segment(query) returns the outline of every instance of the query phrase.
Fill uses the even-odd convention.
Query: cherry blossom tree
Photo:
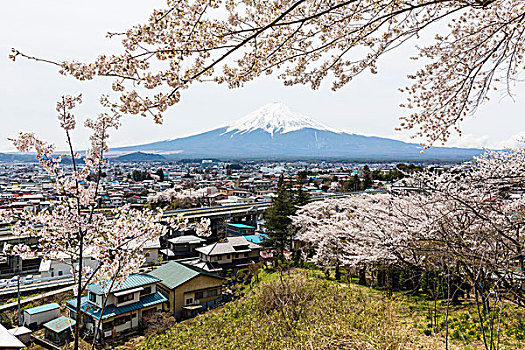
[[[180,100],[182,92],[195,83],[210,81],[236,88],[263,75],[274,74],[283,80],[285,85],[306,84],[316,90],[324,80],[330,81],[334,90],[342,87],[363,71],[376,73],[378,60],[385,54],[426,33],[435,33],[434,42],[419,49],[418,59],[422,59],[424,67],[409,76],[415,82],[402,90],[408,95],[404,105],[408,110],[401,118],[400,128],[416,130],[416,135],[425,137],[429,145],[447,139],[454,128],[459,131],[458,124],[500,87],[507,95],[523,64],[524,3],[519,0],[409,0],[405,1],[337,0],[330,1],[312,0],[237,1],[225,0],[167,0],[165,8],[154,11],[146,22],[119,33],[108,33],[109,37],[122,39],[122,55],[100,55],[94,62],[56,61],[31,56],[14,49],[10,58],[24,57],[55,64],[62,74],[81,80],[89,80],[99,76],[113,78],[113,90],[121,94],[118,100],[104,100],[108,107],[122,114],[151,115],[159,124],[167,108]]]
[[[205,188],[195,190],[187,189],[182,189],[171,188],[149,195],[147,199],[149,203],[155,203],[153,204],[160,203],[169,202],[175,199],[199,199],[205,197],[207,193]]]
[[[415,173],[411,179],[422,185],[419,191],[403,195],[392,193],[371,195],[367,194],[307,204],[292,219],[297,231],[297,237],[315,247],[314,263],[333,266],[342,262],[351,266],[363,264],[401,264],[412,268],[438,272],[447,285],[446,298],[454,300],[462,286],[453,284],[455,279],[467,280],[473,289],[478,307],[480,323],[489,325],[482,329],[486,349],[496,348],[500,306],[502,300],[506,299],[520,306],[525,306],[525,290],[522,282],[523,276],[525,240],[523,236],[525,205],[525,199],[522,194],[525,182],[525,149],[499,151],[491,151],[469,163],[442,173],[428,171]]]
[[[13,230],[17,235],[36,237],[38,242],[37,250],[32,250],[24,245],[8,246],[9,253],[23,255],[33,254],[45,259],[69,262],[75,279],[76,311],[75,339],[74,348],[78,350],[81,315],[80,308],[82,294],[90,283],[98,283],[108,292],[117,287],[131,274],[137,271],[145,262],[143,251],[145,244],[152,239],[160,236],[168,227],[161,224],[162,212],[127,210],[121,208],[103,212],[99,210],[99,201],[103,187],[100,181],[102,170],[108,161],[104,158],[110,129],[118,129],[120,124],[119,115],[102,114],[95,119],[87,119],[84,125],[92,131],[90,138],[91,146],[85,153],[84,164],[79,163],[80,155],[75,152],[70,133],[76,126],[76,120],[71,111],[81,101],[81,97],[64,96],[57,104],[58,119],[67,141],[71,166],[64,166],[61,162],[64,156],[56,155],[55,147],[38,139],[33,133],[22,133],[12,142],[20,152],[36,151],[36,157],[42,167],[54,181],[54,189],[57,196],[50,209],[36,213],[23,213],[15,216],[4,213],[2,222],[13,222]],[[199,235],[207,235],[209,230],[209,222],[205,220],[199,223],[190,224],[179,219],[179,227],[190,226],[196,230]],[[84,266],[84,259],[88,253],[97,263],[96,267]]]
[[[195,232],[199,237],[208,237],[212,235],[211,226],[211,220],[207,218],[202,218],[198,221],[195,220],[191,222],[186,218],[182,216],[178,215],[179,216],[172,216],[168,218],[164,221],[167,227],[172,230],[177,231],[187,231],[191,230]]]

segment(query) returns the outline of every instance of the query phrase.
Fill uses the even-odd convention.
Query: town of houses
[[[399,166],[394,163],[365,164],[348,162],[265,161],[223,162],[210,160],[164,163],[110,163],[101,178],[102,192],[100,207],[139,210],[158,207],[163,202],[165,215],[197,215],[212,219],[212,236],[199,238],[194,232],[168,231],[165,235],[155,238],[142,248],[147,260],[140,272],[132,275],[121,285],[108,291],[96,284],[91,284],[82,300],[80,310],[76,309],[76,299],[68,300],[62,305],[49,303],[27,308],[21,307],[20,326],[7,329],[0,324],[0,333],[13,340],[13,348],[22,348],[34,340],[38,331],[40,341],[56,347],[69,342],[77,313],[82,313],[82,328],[84,332],[100,341],[133,335],[153,313],[161,312],[172,315],[178,322],[227,302],[232,298],[225,288],[225,277],[254,263],[263,262],[272,255],[272,247],[263,244],[266,237],[262,213],[274,196],[280,174],[296,189],[300,189],[311,198],[321,198],[365,190],[410,190],[414,186],[395,178],[387,178]],[[19,256],[3,253],[0,257],[0,300],[6,300],[18,293],[30,295],[47,293],[72,285],[71,264],[68,259],[44,260],[37,257],[23,259]],[[49,210],[57,198],[51,179],[34,163],[0,163],[0,211],[16,212]],[[35,244],[34,238],[14,236],[7,221],[0,224],[0,252],[9,245],[18,243]],[[87,251],[82,265],[96,268],[98,263]],[[369,179],[368,189],[356,184],[366,181],[365,176]],[[435,169],[448,165],[434,164]]]

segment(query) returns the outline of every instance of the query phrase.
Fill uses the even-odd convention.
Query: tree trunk
[[[363,267],[359,269],[359,285],[367,285],[366,280],[366,269],[367,268]]]

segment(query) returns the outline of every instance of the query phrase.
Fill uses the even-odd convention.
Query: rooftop
[[[221,277],[203,270],[197,267],[184,265],[176,262],[172,261],[150,272],[149,274],[160,279],[162,284],[168,288],[173,289],[196,277],[200,275],[204,275],[210,277],[221,279],[223,278]]]
[[[252,249],[260,248],[260,246],[247,240],[247,239],[242,236],[235,237],[228,237],[222,242],[212,243],[214,244],[194,249],[198,252],[207,255],[218,255],[236,253],[248,251]],[[248,247],[245,249],[240,249],[240,248]]]
[[[44,327],[53,331],[54,332],[59,333],[65,330],[70,329],[75,326],[76,322],[76,321],[68,317],[64,316],[61,316],[44,324],[43,327]]]
[[[33,333],[32,332],[32,330],[26,327],[22,326],[18,327],[16,327],[8,330],[9,333],[15,336],[16,336]]]
[[[192,235],[184,235],[186,236],[181,236],[169,239],[168,242],[175,244],[181,244],[190,243],[195,244],[205,242],[205,239]]]
[[[102,316],[102,319],[113,317],[126,313],[141,309],[160,304],[167,301],[167,298],[158,292],[144,297],[143,297],[137,302],[119,307],[112,305],[106,307]],[[101,308],[99,308],[90,303],[87,296],[83,296],[81,299],[81,309],[87,314],[98,319],[101,313]],[[67,307],[74,311],[76,310],[76,299],[71,299],[66,302]]]
[[[243,237],[247,240],[251,242],[256,244],[260,244],[264,242],[264,241],[268,239],[268,236],[265,234],[256,234],[252,235],[244,235]]]
[[[48,303],[50,304],[46,304],[39,306],[31,308],[25,309],[24,312],[30,314],[30,315],[35,314],[36,314],[48,311],[55,309],[60,309],[60,306],[56,303]]]
[[[25,346],[17,337],[13,335],[1,324],[0,325],[0,348],[5,349],[16,349],[25,348]]]
[[[229,226],[241,229],[254,229],[255,231],[255,227],[247,225],[240,223],[227,223],[227,226]]]
[[[111,284],[110,280],[103,289],[99,284],[92,284],[88,286],[88,290],[98,295],[101,295],[110,292],[115,292],[126,290],[143,286],[155,283],[160,281],[159,279],[144,273],[140,273],[131,275],[123,282],[114,287],[109,291],[109,287]]]

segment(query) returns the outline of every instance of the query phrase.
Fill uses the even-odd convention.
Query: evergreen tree
[[[309,201],[309,194],[303,190],[302,186],[299,186],[295,199],[295,205],[297,206],[301,206],[306,205]]]
[[[266,232],[269,238],[265,243],[265,244],[275,248],[279,251],[280,256],[282,257],[284,251],[289,245],[291,237],[291,233],[288,226],[291,224],[291,216],[296,212],[296,205],[295,198],[289,185],[284,183],[284,177],[281,175],[278,182],[277,196],[273,198],[270,206],[264,215]]]
[[[372,179],[372,175],[368,165],[365,165],[362,170],[363,184],[363,189],[365,189],[370,188],[373,182]]]
[[[164,172],[162,168],[159,168],[156,172],[155,174],[158,176],[159,176],[160,181],[164,181]]]
[[[306,182],[308,178],[308,172],[305,170],[301,170],[303,171],[299,171],[297,177],[297,182],[301,184]]]
[[[348,180],[347,189],[349,191],[354,191],[352,192],[359,191],[359,190],[361,186],[361,182],[358,175],[356,174],[355,174]]]

